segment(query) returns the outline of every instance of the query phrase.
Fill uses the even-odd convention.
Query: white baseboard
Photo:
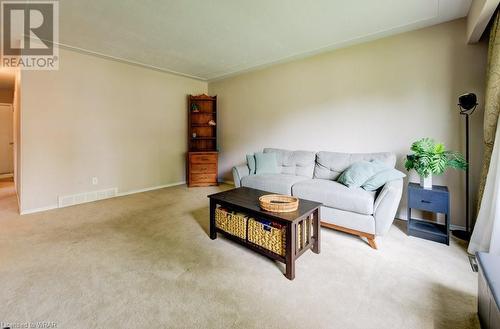
[[[25,210],[21,210],[20,213],[22,215],[32,214],[35,213],[42,212],[59,208],[57,204],[53,205],[52,205],[44,207],[29,209]]]
[[[235,186],[234,181],[226,180],[222,180],[218,182],[221,183],[222,183],[230,185]]]
[[[13,174],[14,173],[8,173],[4,174],[0,174],[0,179],[6,178],[10,178],[14,177]]]
[[[465,227],[465,226],[456,225],[454,224],[450,224],[450,230],[464,230],[464,232],[466,228]]]
[[[115,197],[119,197],[134,194],[146,192],[159,189],[176,186],[186,184],[186,183],[187,182],[183,181],[182,182],[178,182],[174,183],[161,185],[142,189],[128,191],[122,192],[117,193]],[[60,208],[57,203],[56,205],[52,205],[44,207],[29,209],[20,211],[20,214],[23,215],[31,214],[46,211]],[[101,200],[97,200],[95,201],[99,201]]]
[[[169,184],[160,185],[152,187],[144,188],[145,189],[140,189],[117,193],[117,197],[119,197],[133,194],[146,192],[160,189],[170,187],[177,186],[181,185],[186,184],[186,181],[180,181],[182,182],[178,182]]]

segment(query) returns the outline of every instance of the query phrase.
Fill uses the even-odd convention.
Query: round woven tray
[[[299,199],[295,197],[283,195],[273,194],[268,195],[264,195],[259,198],[260,207],[266,211],[275,212],[291,212],[297,210],[299,203]]]

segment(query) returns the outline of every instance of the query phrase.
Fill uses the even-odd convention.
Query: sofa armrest
[[[248,176],[250,172],[249,168],[247,164],[242,165],[236,166],[232,168],[233,179],[234,181],[235,187],[240,187],[241,185],[241,179],[246,176]]]
[[[388,182],[383,187],[380,193],[375,201],[374,208],[375,227],[376,235],[383,235],[388,232],[394,220],[401,199],[403,187],[403,179],[400,179]]]

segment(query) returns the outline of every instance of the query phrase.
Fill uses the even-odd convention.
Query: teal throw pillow
[[[379,172],[384,170],[389,169],[385,164],[379,161],[373,160],[375,161],[360,161],[354,163],[343,172],[340,176],[337,181],[340,183],[349,187],[360,187],[370,178]]]
[[[257,176],[258,175],[263,174],[275,174],[280,173],[280,167],[279,169],[276,153],[266,153],[258,152],[260,153],[255,153],[256,171]]]
[[[405,174],[395,169],[387,169],[380,172],[376,174],[367,180],[362,186],[365,190],[370,191],[374,191],[378,189],[387,183],[387,182],[395,180],[406,177]]]
[[[246,155],[247,160],[247,164],[249,168],[250,172],[250,175],[254,175],[256,171],[256,163],[255,156],[253,155]]]

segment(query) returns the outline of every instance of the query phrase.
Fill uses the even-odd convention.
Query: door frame
[[[12,113],[12,143],[13,141],[12,148],[12,161],[13,159],[12,167],[12,173],[6,173],[0,174],[0,178],[3,178],[14,177],[16,169],[16,158],[15,160],[16,154],[15,149],[16,147],[15,143],[16,145],[15,131],[16,131],[14,114],[14,104],[12,103],[0,103],[0,106],[8,106],[10,109]]]

